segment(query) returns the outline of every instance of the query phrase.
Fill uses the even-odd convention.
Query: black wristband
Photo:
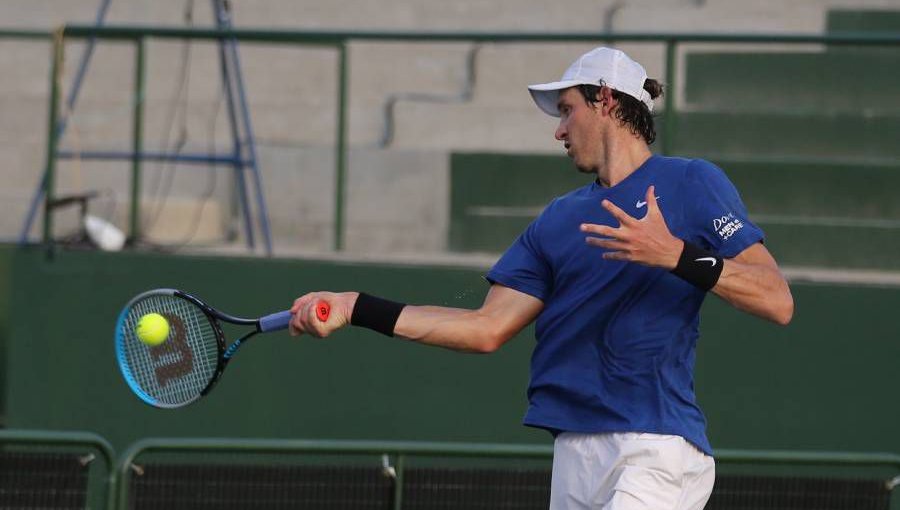
[[[350,322],[353,325],[368,328],[388,336],[394,336],[394,329],[402,309],[407,305],[384,299],[364,293],[360,293],[353,310]]]
[[[715,286],[723,269],[723,259],[711,252],[685,241],[683,250],[676,267],[671,272],[697,287],[707,291]]]

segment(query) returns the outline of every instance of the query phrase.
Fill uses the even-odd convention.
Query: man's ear
[[[605,114],[610,114],[611,112],[617,104],[617,102],[613,96],[612,89],[606,86],[602,86],[598,91],[597,96],[599,107]]]

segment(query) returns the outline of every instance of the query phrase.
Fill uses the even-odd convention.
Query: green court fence
[[[546,509],[549,499],[551,447],[530,445],[275,440],[147,439],[135,443],[122,455],[118,467],[118,504],[120,509],[165,508],[241,508],[249,506],[269,508],[383,509],[387,510],[455,508],[476,509]],[[720,475],[708,507],[712,510],[747,508],[888,510],[893,489],[900,481],[900,455],[887,454],[772,452],[724,450],[716,454]]]
[[[0,430],[0,509],[33,509],[62,510],[114,508],[115,458],[111,445],[103,438],[95,434],[82,432],[60,432],[17,430]]]

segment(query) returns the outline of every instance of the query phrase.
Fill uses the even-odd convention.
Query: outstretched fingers
[[[605,259],[635,262],[643,265],[670,269],[676,266],[683,247],[683,242],[672,234],[659,207],[654,185],[652,185],[647,188],[645,196],[646,202],[637,204],[638,209],[647,204],[647,214],[639,220],[629,215],[609,200],[603,200],[602,205],[619,223],[618,229],[603,225],[581,224],[581,231],[603,237],[585,237],[586,244],[606,249],[601,256]]]
[[[580,226],[581,231],[586,233],[600,236],[604,236],[608,238],[616,238],[618,229],[605,225],[585,223]],[[585,239],[594,239],[596,238],[589,237]]]
[[[609,200],[605,198],[601,203],[602,206],[613,215],[614,218],[623,226],[629,225],[638,220],[629,215],[624,211]]]
[[[589,245],[595,246],[607,249],[607,250],[616,251],[626,250],[629,245],[625,242],[614,239],[591,237],[586,237],[585,242]]]

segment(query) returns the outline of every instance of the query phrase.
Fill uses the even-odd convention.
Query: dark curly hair
[[[612,96],[618,103],[615,113],[616,118],[630,129],[632,133],[642,137],[648,145],[652,144],[656,138],[653,115],[644,103],[630,95],[611,88]],[[601,81],[599,85],[584,84],[577,86],[588,104],[593,105],[599,101],[598,96],[600,89],[606,84]],[[643,87],[650,95],[651,99],[655,99],[663,94],[663,85],[654,79],[647,78]]]

